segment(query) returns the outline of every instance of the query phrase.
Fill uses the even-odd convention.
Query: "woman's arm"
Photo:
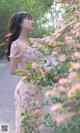
[[[15,60],[11,60],[10,67],[10,73],[13,75],[17,74],[18,64],[18,60],[16,58]]]
[[[13,75],[17,74],[18,69],[18,65],[20,61],[21,57],[21,53],[19,47],[18,49],[18,45],[17,42],[13,42],[11,46],[10,57],[10,73]]]
[[[50,36],[48,36],[44,38],[38,38],[33,41],[35,45],[36,42],[36,45],[40,46],[38,45],[40,44],[44,45],[45,44],[54,44],[55,41],[63,34],[69,29],[70,29],[70,25],[76,22],[76,19],[67,24],[62,28],[57,30]]]

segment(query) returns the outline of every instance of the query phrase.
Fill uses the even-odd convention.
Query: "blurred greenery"
[[[42,35],[47,31],[43,29],[41,29],[40,22],[39,24],[40,20],[39,18],[42,17],[41,18],[44,16],[45,12],[47,12],[51,6],[52,4],[52,0],[46,0],[48,1],[44,0],[17,0],[13,2],[13,0],[3,0],[1,1],[0,2],[0,21],[1,19],[0,24],[0,41],[3,41],[3,38],[6,32],[7,32],[7,28],[10,16],[15,13],[19,11],[22,12],[22,11],[26,11],[32,14],[33,17],[36,23],[37,23],[38,20],[39,19],[38,25],[36,24],[35,30],[34,30],[33,34],[31,34],[32,36],[37,37],[37,36],[40,37],[38,36],[42,37]]]

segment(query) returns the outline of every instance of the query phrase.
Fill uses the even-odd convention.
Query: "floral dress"
[[[18,84],[15,89],[14,93],[15,107],[15,126],[16,130],[15,133],[25,133],[24,128],[24,126],[22,122],[21,115],[22,112],[26,112],[33,113],[36,109],[36,107],[39,108],[41,108],[43,99],[43,95],[42,90],[38,88],[33,84],[31,84],[27,82],[25,82],[25,78],[21,77],[21,78]],[[11,46],[10,56],[10,60],[19,60],[18,68],[21,70],[25,68],[26,65],[29,61],[36,60],[36,59],[38,56],[36,52],[37,51],[35,51],[29,46],[21,44],[21,42],[20,42],[16,40],[15,42],[14,40]],[[34,105],[34,101],[35,102],[37,106],[33,106]]]

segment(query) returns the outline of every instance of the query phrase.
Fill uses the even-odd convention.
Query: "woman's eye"
[[[32,17],[30,16],[27,18],[30,20],[32,20]]]

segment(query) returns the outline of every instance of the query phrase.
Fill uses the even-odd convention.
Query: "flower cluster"
[[[54,41],[54,37],[46,38],[46,44],[37,45],[37,50],[42,53],[43,53],[43,57],[38,60],[34,62],[30,62],[27,66],[25,70],[20,74],[26,75],[27,77],[27,81],[32,82],[38,86],[38,85],[42,87],[44,94],[44,109],[43,113],[42,120],[44,124],[53,128],[54,128],[57,133],[60,126],[62,130],[63,129],[67,129],[65,131],[70,128],[71,129],[75,127],[76,131],[74,132],[77,133],[77,129],[79,132],[80,126],[80,26],[79,15],[77,15],[76,20],[71,26],[71,30],[67,31],[66,33],[61,35],[61,33],[57,31],[54,32],[54,36],[58,35],[56,36],[59,38],[55,40],[57,41]]]

